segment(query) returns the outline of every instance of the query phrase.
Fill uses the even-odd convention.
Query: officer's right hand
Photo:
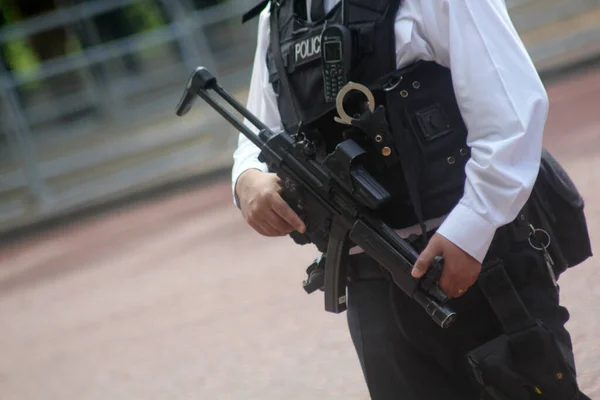
[[[272,237],[286,235],[296,230],[302,234],[306,231],[306,226],[300,218],[289,206],[280,195],[282,188],[279,177],[273,173],[267,173],[254,169],[250,169],[241,174],[237,181],[235,189],[239,199],[242,213],[247,223],[261,235]]]

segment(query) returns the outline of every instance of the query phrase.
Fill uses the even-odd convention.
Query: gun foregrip
[[[395,284],[400,288],[408,295],[412,297],[418,288],[418,280],[413,278],[410,274],[413,264],[396,248],[391,243],[386,240],[375,230],[370,227],[360,220],[356,221],[350,234],[350,238],[355,244],[359,246],[371,257],[387,270]]]
[[[430,268],[425,276],[421,280],[421,287],[431,296],[435,299],[442,304],[446,303],[450,299],[442,290],[439,286],[439,282],[443,269],[444,260],[442,256],[438,256],[434,258],[434,259]]]

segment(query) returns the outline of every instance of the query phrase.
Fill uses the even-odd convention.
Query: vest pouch
[[[471,369],[471,377],[474,385],[481,393],[482,399],[499,400],[574,400],[579,398],[579,391],[574,370],[564,355],[568,351],[541,322],[537,321],[534,326],[511,334],[504,334],[468,353],[467,360]]]
[[[403,168],[418,176],[420,195],[425,219],[443,215],[451,210],[461,198],[464,190],[465,174],[465,166],[470,157],[470,150],[466,144],[467,131],[454,95],[450,70],[435,63],[422,61],[396,72],[392,82],[397,81],[392,90],[385,90],[387,116],[392,131],[396,137],[397,149],[403,161]]]
[[[303,121],[303,125],[314,121],[335,108],[335,104],[325,104],[323,73],[321,58],[320,37],[322,28],[312,28],[304,31],[300,34],[289,38],[280,43],[282,61],[285,72],[288,78],[293,76],[294,79],[287,79],[290,87],[286,88],[281,78],[281,71],[277,70],[275,57],[279,57],[272,49],[270,44],[266,57],[267,68],[269,72],[269,82],[272,86],[278,100],[278,106],[283,122]],[[286,129],[294,131],[297,126],[284,123]],[[296,101],[296,107],[292,104]]]
[[[502,334],[467,353],[466,358],[469,374],[474,388],[480,392],[480,399],[497,400],[577,400],[580,394],[576,379],[575,364],[573,354],[567,346],[562,344],[543,322],[532,316],[518,293],[502,258],[492,258],[485,262],[477,282],[479,288],[502,326]],[[518,264],[513,264],[511,269],[520,269]]]
[[[538,225],[549,232],[552,242],[549,250],[555,257],[557,273],[579,264],[592,256],[591,244],[584,209],[584,201],[570,177],[560,164],[548,151],[543,149],[539,174],[534,187],[532,196],[533,204],[533,213],[530,217],[534,226]]]

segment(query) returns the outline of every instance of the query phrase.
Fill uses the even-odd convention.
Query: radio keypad
[[[324,69],[324,81],[326,102],[331,102],[335,101],[338,93],[347,83],[344,77],[343,68],[341,63],[332,63],[327,65]]]

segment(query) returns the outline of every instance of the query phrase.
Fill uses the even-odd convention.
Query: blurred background
[[[247,88],[256,35],[256,21],[244,25],[240,23],[242,13],[253,6],[254,1],[192,0],[157,1],[153,0],[64,0],[14,1],[2,0],[0,11],[0,84],[2,88],[0,115],[2,126],[0,141],[0,229],[8,229],[174,180],[229,165],[234,136],[232,130],[212,113],[197,111],[185,119],[175,119],[174,108],[184,88],[189,71],[201,64],[215,72],[230,91],[243,99]]]
[[[241,15],[257,3],[253,0],[0,0],[0,350],[0,399],[210,398],[215,399],[368,399],[342,316],[325,314],[321,294],[306,296],[300,287],[305,268],[312,260],[314,249],[297,247],[288,239],[265,239],[251,232],[232,205],[229,174],[238,134],[202,101],[183,119],[173,113],[190,72],[199,64],[208,67],[228,91],[245,103],[256,41],[256,19],[241,25]],[[600,221],[596,181],[600,135],[600,0],[506,0],[510,15],[546,85],[552,102],[545,144],[567,168],[587,199],[590,228],[595,244]],[[600,398],[600,313],[589,306],[600,299],[594,284],[599,275],[593,259],[562,277],[563,302],[572,310],[571,325],[583,384],[592,398]]]

